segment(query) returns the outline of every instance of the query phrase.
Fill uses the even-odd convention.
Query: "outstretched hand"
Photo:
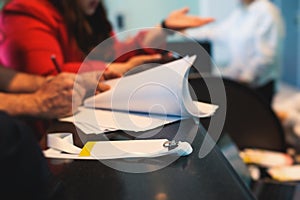
[[[205,18],[196,16],[188,15],[186,14],[189,12],[189,8],[186,7],[172,12],[170,14],[165,20],[165,24],[168,29],[176,30],[177,31],[181,31],[188,28],[193,28],[201,26],[209,23],[214,21],[214,19],[212,18]]]

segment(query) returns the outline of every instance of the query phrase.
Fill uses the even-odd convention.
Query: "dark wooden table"
[[[254,199],[251,192],[242,181],[218,148],[215,145],[208,155],[203,158],[199,158],[199,151],[203,142],[206,132],[200,124],[196,124],[194,120],[185,120],[164,126],[163,128],[141,133],[126,133],[118,131],[103,135],[85,135],[76,129],[72,124],[64,123],[58,123],[53,125],[48,134],[55,132],[72,132],[76,143],[79,146],[90,140],[102,140],[105,136],[111,140],[130,139],[140,139],[152,135],[151,138],[161,138],[174,139],[182,141],[188,141],[192,144],[193,150],[192,154],[182,157],[170,158],[170,156],[165,157],[141,159],[122,159],[110,160],[106,162],[95,160],[74,160],[48,159],[49,165],[56,178],[60,181],[63,188],[63,195],[62,199],[92,199],[127,200],[131,199],[136,200],[170,200],[201,199],[209,200],[214,199]],[[173,159],[173,162],[164,167],[162,167],[167,159]],[[120,166],[127,165],[127,171],[120,170]],[[150,171],[142,173],[134,173],[134,168],[139,169],[135,172]],[[110,167],[113,165],[117,167]]]

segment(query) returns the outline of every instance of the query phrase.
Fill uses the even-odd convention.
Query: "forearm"
[[[121,41],[116,38],[114,33],[111,34],[113,39],[114,44],[115,58],[118,58],[114,61],[117,62],[125,62],[131,58],[132,56],[144,54],[150,54],[157,53],[155,49],[164,49],[165,47],[167,34],[162,28],[158,26],[158,27],[145,30],[139,32],[135,37],[127,39],[128,40]],[[142,50],[142,54],[140,50]]]
[[[22,115],[31,116],[38,116],[39,114],[37,103],[35,102],[35,98],[31,97],[34,95],[30,94],[10,94],[0,93],[1,102],[0,106],[0,110],[2,110],[13,116],[24,116]]]
[[[36,76],[23,73],[18,73],[13,79],[9,85],[7,89],[8,92],[28,93],[35,92],[39,88],[46,82],[46,78],[41,76]]]
[[[8,92],[20,92],[27,93],[36,91],[45,81],[46,80],[44,77],[31,75],[19,72],[17,72],[13,70],[4,68],[0,68],[0,90]]]
[[[148,31],[143,40],[143,46],[146,47],[152,47],[157,48],[161,46],[161,45],[166,43],[167,33],[168,35],[167,31],[160,26],[156,26],[158,27],[152,28],[152,29]]]

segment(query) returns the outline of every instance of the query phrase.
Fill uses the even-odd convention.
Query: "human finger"
[[[119,78],[123,75],[119,72],[108,70],[106,70],[103,74],[103,79],[99,79],[102,80],[107,80],[115,78]]]
[[[98,94],[102,92],[104,92],[110,89],[110,86],[104,83],[101,82],[100,81],[96,90],[96,94]]]
[[[183,14],[187,14],[189,12],[189,8],[187,7],[186,7],[179,9],[178,12]]]

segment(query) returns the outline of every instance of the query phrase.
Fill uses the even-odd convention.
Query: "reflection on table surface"
[[[208,136],[202,125],[197,123],[192,119],[188,119],[168,125],[164,127],[140,133],[116,131],[103,135],[86,135],[75,128],[72,124],[64,123],[58,123],[53,125],[49,130],[49,134],[56,132],[72,132],[74,137],[74,143],[81,147],[86,141],[107,139],[114,140],[156,138],[165,138],[170,140],[183,141],[189,142],[193,148],[192,154],[184,157],[175,157],[171,155],[154,158],[119,159],[102,161],[94,160],[75,160],[47,159],[51,170],[60,182],[63,187],[62,193],[63,199],[137,199],[160,199],[158,200],[177,199],[254,199],[253,195],[240,178],[218,148]],[[207,148],[209,151],[209,147],[213,147],[204,158],[199,158],[199,154],[200,148]],[[128,169],[132,172],[149,171],[142,173],[129,173],[122,169]]]

